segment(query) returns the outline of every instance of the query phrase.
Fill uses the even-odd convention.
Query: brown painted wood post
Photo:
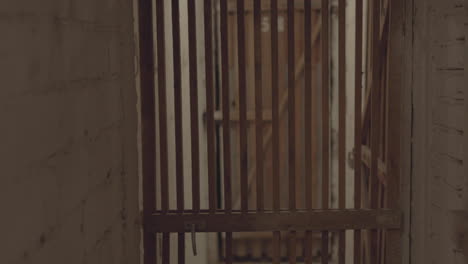
[[[401,156],[401,125],[402,119],[401,115],[403,106],[401,97],[403,88],[405,84],[405,74],[403,65],[405,60],[405,38],[403,29],[405,25],[405,0],[393,0],[389,2],[389,53],[388,86],[389,84],[388,100],[389,104],[388,109],[388,131],[389,139],[387,163],[387,203],[386,207],[394,209],[401,209],[401,205],[400,174],[402,169]],[[402,232],[400,228],[393,230],[387,230],[386,237],[386,241],[385,264],[398,264],[402,263]]]
[[[152,16],[153,8],[152,1],[148,0],[138,0],[138,10],[139,50],[140,81],[141,103],[141,115],[142,129],[141,127],[142,153],[143,195],[143,219],[145,227],[148,223],[150,217],[156,208],[156,196],[155,192],[156,188],[155,184],[156,174],[156,145],[155,102],[154,57]],[[146,230],[143,234],[144,252],[144,264],[157,264],[156,251],[156,235]]]

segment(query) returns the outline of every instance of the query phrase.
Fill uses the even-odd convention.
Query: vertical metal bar
[[[273,185],[273,210],[279,213],[280,207],[280,176],[279,172],[280,168],[279,163],[280,159],[279,144],[279,98],[278,72],[279,74],[278,65],[278,11],[277,0],[271,0],[271,61],[272,93],[272,141]],[[280,231],[273,231],[273,264],[280,264],[281,258],[281,235]]]
[[[184,189],[183,160],[183,146],[182,123],[182,103],[181,80],[181,61],[180,38],[179,15],[179,0],[172,0],[172,12],[173,38],[174,82],[174,97],[175,119],[175,131],[176,165],[177,204],[177,210],[181,213],[184,208]],[[168,175],[161,175],[162,179],[164,178],[164,185],[160,188],[166,197],[163,197],[164,201],[163,206],[167,211],[168,203],[168,186],[167,179]]]
[[[180,23],[179,0],[172,0],[172,16],[173,36],[173,40],[174,92],[175,125],[175,137],[176,159],[176,183],[177,209],[178,213],[182,214],[184,209],[184,183],[183,160],[183,143],[182,110],[181,63]],[[161,175],[161,182],[165,181],[162,185],[161,190],[166,197],[164,197],[163,208],[167,209],[169,205],[168,180],[168,175]],[[170,263],[169,258],[170,252],[165,252],[165,250],[169,251],[169,234],[163,234],[163,260],[166,254],[169,262],[163,261],[163,263]],[[183,237],[184,233],[178,233],[178,254],[185,249],[185,245]],[[179,263],[185,260],[182,255],[178,257]]]
[[[296,177],[295,172],[296,162],[295,153],[296,149],[295,142],[295,24],[294,18],[295,20],[294,0],[287,2],[288,30],[288,133],[289,155],[289,195],[290,211],[296,211]],[[296,264],[296,231],[290,231],[289,252],[289,264]]]
[[[373,209],[378,208],[378,163],[380,140],[380,100],[381,96],[380,55],[380,0],[374,0],[372,14],[373,18],[372,25],[373,50],[372,59],[372,80],[371,103],[371,157],[370,180],[370,204]],[[377,263],[377,241],[378,231],[374,229],[375,230],[370,230],[371,237],[370,244],[371,262]]]
[[[329,132],[330,128],[329,117],[329,0],[322,0],[322,34],[321,32],[322,40],[322,163],[322,209],[329,209]],[[322,264],[328,263],[328,247],[329,235],[328,231],[322,231]]]
[[[356,210],[361,209],[361,193],[362,157],[362,79],[362,58],[363,50],[362,52],[363,36],[363,0],[356,0],[356,17],[355,62],[355,124],[354,122],[355,130],[355,139],[354,174],[354,206]],[[354,230],[354,263],[361,263],[362,256],[361,255],[361,230]]]
[[[313,233],[310,231],[306,231],[304,244],[305,250],[304,263],[307,264],[312,264],[313,259],[311,258],[313,257],[312,252],[313,254],[312,249]]]
[[[185,233],[178,233],[178,264],[184,264],[185,262]]]
[[[297,248],[297,235],[296,231],[292,231],[290,232],[289,243],[289,264],[296,264],[297,262],[297,254],[296,256],[297,251],[296,246]]]
[[[279,163],[280,163],[279,152],[279,104],[278,93],[279,95],[278,76],[278,13],[277,0],[271,0],[271,62],[272,92],[272,134],[273,138],[272,143],[273,183],[273,210],[278,212],[280,208],[280,176],[279,172],[280,168]]]
[[[222,111],[223,119],[222,123],[223,127],[223,149],[224,183],[224,187],[225,209],[227,213],[231,213],[232,209],[231,170],[231,161],[230,138],[230,115],[229,92],[229,69],[228,46],[228,30],[227,19],[228,15],[227,10],[227,0],[221,0],[220,9],[221,7],[221,30],[221,37],[222,83]]]
[[[163,264],[170,263],[170,233],[163,233],[162,250],[162,262]]]
[[[338,148],[338,172],[339,180],[338,178],[339,186],[339,209],[346,209],[346,133],[346,0],[339,0],[339,11],[338,9],[339,17],[339,27],[338,31],[339,39],[338,47],[339,51],[339,73],[338,71],[339,79],[339,115]],[[339,235],[338,263],[343,264],[345,263],[346,244],[346,234],[344,230],[340,230]]]
[[[262,93],[262,59],[261,26],[261,0],[256,0],[254,3],[254,38],[255,82],[255,128],[256,134],[256,175],[257,183],[256,181],[257,203],[257,211],[264,211],[263,172],[263,119],[262,114],[263,110]]]
[[[215,133],[214,110],[214,97],[213,74],[213,53],[212,30],[212,4],[211,0],[204,0],[204,11],[205,57],[206,91],[206,109],[207,131],[208,171],[209,208],[211,213],[215,212],[217,207],[216,203],[217,195],[216,183],[215,166]]]
[[[312,106],[312,49],[311,10],[311,0],[305,0],[304,7],[305,10],[304,15],[304,56],[305,60],[304,69],[304,130],[305,163],[305,181],[306,209],[311,210],[312,208]]]
[[[189,28],[188,32],[189,42],[189,72],[190,94],[190,108],[191,130],[191,143],[192,177],[192,205],[194,212],[199,212],[200,208],[200,168],[199,137],[198,92],[198,78],[197,55],[196,10],[195,0],[187,0],[188,12],[188,24]]]
[[[226,240],[225,247],[226,245],[225,252],[225,257],[226,255],[225,263],[228,264],[232,264],[233,262],[233,255],[232,251],[233,247],[233,243],[232,232],[227,232],[226,235]]]
[[[138,22],[139,37],[140,79],[142,132],[142,158],[143,190],[143,199],[144,221],[146,222],[148,218],[156,209],[156,196],[155,192],[156,174],[156,168],[155,164],[156,158],[156,143],[155,137],[156,133],[155,114],[155,98],[154,61],[152,12],[153,8],[151,0],[139,0],[138,5],[138,14],[139,24]],[[156,257],[156,235],[150,232],[143,232],[144,248],[144,264],[155,264],[157,260]]]
[[[272,251],[273,249],[272,256],[272,263],[275,264],[280,264],[281,258],[281,235],[280,231],[274,231],[273,234],[273,246]]]
[[[295,28],[294,23],[294,0],[287,2],[288,30],[288,135],[289,157],[289,206],[291,211],[296,211],[296,177],[295,173],[296,161],[295,154],[296,149],[295,142],[295,43],[294,32]]]
[[[305,58],[304,72],[304,125],[305,169],[305,182],[306,210],[312,210],[312,179],[313,175],[312,170],[312,107],[312,31],[311,27],[312,22],[311,17],[311,0],[304,0],[304,60]],[[304,248],[305,256],[305,264],[312,264],[312,239],[313,233],[310,231],[305,231],[305,238]]]
[[[164,179],[164,184],[167,184],[168,166],[167,128],[167,114],[166,91],[166,73],[165,50],[164,9],[164,5],[163,1],[159,0],[157,2],[156,16],[157,22],[157,55],[158,75],[158,79],[159,119],[159,135],[160,157],[160,171],[161,179]],[[168,197],[168,191],[165,189],[163,200],[165,204],[165,208],[167,211]]]
[[[246,86],[246,74],[245,51],[245,13],[244,0],[237,0],[237,18],[238,40],[238,65],[239,91],[240,123],[239,121],[240,129],[240,157],[241,197],[241,209],[245,214],[248,210],[248,167],[247,160],[248,162],[247,136],[248,138],[247,129],[247,109]]]

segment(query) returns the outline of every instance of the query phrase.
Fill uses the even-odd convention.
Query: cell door
[[[143,235],[145,263],[186,263],[186,246],[197,255],[197,235],[204,233],[217,233],[219,238],[207,242],[220,253],[215,263],[400,263],[400,240],[401,212],[399,208],[399,80],[391,74],[396,63],[391,51],[397,44],[392,37],[396,30],[401,1],[365,0],[199,0],[139,0],[139,47],[143,192]],[[170,255],[171,245],[176,245],[177,256]]]

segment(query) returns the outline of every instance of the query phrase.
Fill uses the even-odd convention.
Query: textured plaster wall
[[[467,97],[468,93],[465,69],[466,65],[466,30],[467,22],[466,1],[462,0],[439,1],[415,0],[413,8],[414,19],[413,66],[413,141],[412,220],[411,238],[412,252],[412,263],[451,263],[458,264],[467,263],[468,252],[465,248],[466,224],[461,224],[467,221],[466,214],[468,207],[468,177],[467,162],[468,144],[465,144],[467,136]]]
[[[116,0],[43,0],[39,1],[17,0],[0,0],[0,118],[1,122],[0,137],[0,201],[1,215],[0,264],[19,263],[139,263],[139,230],[136,131],[136,98],[134,76],[132,1]]]

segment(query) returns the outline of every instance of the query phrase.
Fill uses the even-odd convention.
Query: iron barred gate
[[[191,246],[197,252],[196,233],[221,233],[220,262],[232,263],[240,259],[237,247],[246,231],[251,239],[258,239],[260,233],[269,246],[262,261],[298,263],[400,263],[400,240],[401,214],[399,207],[399,87],[394,84],[391,37],[396,28],[393,19],[400,14],[400,1],[364,0],[335,1],[321,0],[203,0],[203,11],[196,0],[154,0],[139,0],[139,48],[141,96],[144,245],[144,263],[185,263],[185,246]],[[331,52],[333,45],[331,15],[337,11],[337,92],[332,93]],[[354,50],[351,54],[346,48],[350,42],[347,38],[346,13],[351,6],[355,9]],[[177,233],[177,259],[170,258],[170,233]],[[332,131],[332,94],[337,97],[336,137]],[[156,256],[156,234],[162,234],[161,259]],[[354,148],[347,150],[347,132],[351,129],[354,134]],[[184,13],[180,12],[182,3],[187,7],[187,23],[181,23]],[[353,119],[348,119],[347,104],[354,105]],[[203,28],[197,27],[197,15],[203,14]],[[183,52],[186,47],[188,54],[188,66],[184,67]],[[354,83],[347,82],[347,71],[354,75]],[[346,250],[353,250],[353,259],[346,259]],[[346,244],[346,237],[351,234],[355,238],[351,244]],[[185,234],[192,236],[192,244],[186,245]],[[337,249],[337,259],[332,259],[333,246]],[[347,168],[351,162],[352,174]],[[173,196],[176,205],[170,205]],[[336,154],[337,163],[331,160]]]

